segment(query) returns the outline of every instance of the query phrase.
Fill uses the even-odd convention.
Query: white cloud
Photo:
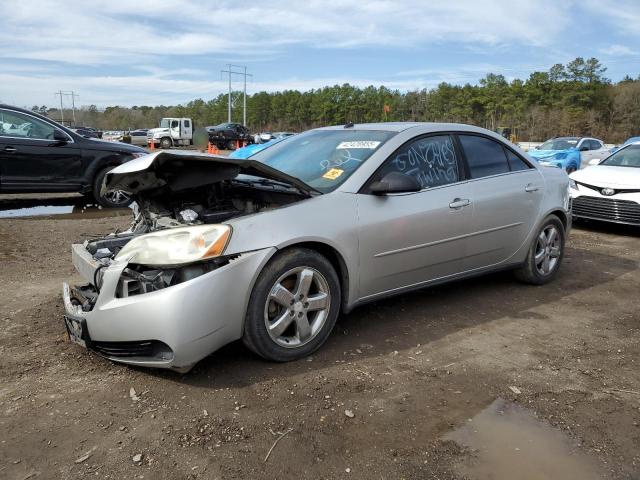
[[[166,104],[173,105],[199,98],[209,99],[227,90],[227,83],[223,81],[216,81],[170,78],[162,74],[130,76],[44,76],[36,77],[24,74],[0,72],[0,84],[5,86],[0,94],[0,102],[6,102],[22,106],[37,104],[55,105],[53,93],[57,85],[65,85],[65,89],[82,92],[76,105],[95,104],[100,107],[117,104],[121,106]],[[356,86],[383,85],[392,89],[410,90],[435,86],[438,81],[427,81],[417,78],[383,81],[366,78],[336,77],[325,77],[313,79],[303,79],[292,77],[273,82],[256,82],[248,84],[248,93],[263,91],[275,92],[290,89],[305,91],[326,86],[348,83]],[[26,91],[34,92],[27,97],[22,94]]]
[[[640,37],[640,28],[637,27],[640,25],[640,2],[637,0],[618,0],[614,2],[598,0],[584,0],[584,7],[590,10],[597,15],[597,18],[612,24],[619,30],[615,33],[624,33],[636,37]]]
[[[599,52],[605,55],[612,56],[631,56],[638,55],[638,51],[632,49],[624,45],[615,44],[604,48],[599,49]]]
[[[94,2],[87,8],[86,2],[42,0],[25,2],[5,2],[0,5],[0,41],[5,47],[0,56],[38,60],[51,60],[84,65],[134,63],[167,57],[228,53],[233,51],[236,55],[278,52],[291,45],[303,45],[321,48],[331,47],[338,48],[375,45],[392,46],[409,49],[417,44],[457,41],[495,45],[506,42],[525,43],[540,45],[549,43],[568,21],[564,4],[551,0],[542,0],[534,4],[526,0],[515,0],[507,4],[499,0],[440,2],[401,1],[381,0],[368,2],[318,1],[294,2],[279,0],[251,5],[241,1],[224,1],[213,3],[199,0],[180,1]],[[531,21],[542,12],[556,20],[552,22],[538,22],[535,28],[530,28]]]
[[[640,24],[639,0],[629,0],[623,5],[593,0],[465,0],[428,2],[417,0],[374,0],[362,2],[323,0],[251,2],[240,0],[221,0],[214,3],[204,0],[141,0],[134,2],[115,0],[87,2],[78,1],[34,0],[28,1],[0,2],[0,73],[0,98],[20,103],[51,103],[52,92],[60,88],[79,90],[84,98],[99,105],[115,104],[176,103],[199,97],[211,98],[227,88],[223,82],[209,80],[223,63],[260,62],[265,66],[270,59],[297,61],[292,52],[297,48],[328,49],[337,55],[339,49],[367,48],[399,49],[406,53],[420,47],[449,48],[456,44],[473,56],[473,50],[510,53],[514,48],[526,47],[551,52],[562,43],[563,36],[573,28],[576,8],[585,8],[620,26]],[[327,66],[327,78],[283,78],[277,82],[252,84],[251,89],[312,88],[334,83],[373,84],[405,89],[433,86],[438,81],[473,82],[491,70],[509,77],[520,76],[527,67],[497,68],[479,63],[461,68],[421,69],[427,59],[419,59],[416,69],[397,74],[379,69],[387,78],[370,79],[357,75],[357,66],[342,74]],[[611,45],[609,54],[624,55],[624,45]],[[167,64],[180,66],[170,70]]]

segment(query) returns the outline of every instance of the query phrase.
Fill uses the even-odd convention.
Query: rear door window
[[[467,160],[471,178],[480,178],[509,172],[510,168],[503,146],[495,141],[481,136],[460,134],[459,138]]]
[[[598,150],[603,147],[602,146],[599,141],[595,140],[590,140],[590,150]]]

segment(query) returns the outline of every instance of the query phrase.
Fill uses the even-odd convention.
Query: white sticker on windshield
[[[362,141],[351,141],[341,142],[335,149],[375,149],[382,142],[378,141],[368,141],[364,140]]]
[[[572,144],[576,144],[577,142],[577,140],[568,140],[567,143]]]

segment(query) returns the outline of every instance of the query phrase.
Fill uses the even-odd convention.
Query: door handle
[[[16,148],[15,147],[7,146],[3,149],[4,152],[9,153],[14,153],[16,152]]]
[[[449,205],[450,208],[455,209],[459,209],[466,206],[470,205],[470,200],[466,199],[455,198]]]
[[[528,192],[534,192],[538,191],[539,187],[535,186],[531,184],[527,184],[525,187],[525,191]]]

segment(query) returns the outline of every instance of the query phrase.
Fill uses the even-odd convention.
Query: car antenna
[[[344,126],[345,130],[347,128],[352,128],[354,127],[354,123],[352,122],[347,122]]]

